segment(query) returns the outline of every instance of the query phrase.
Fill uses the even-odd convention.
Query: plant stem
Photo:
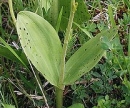
[[[55,88],[56,92],[55,91],[56,99],[56,108],[62,108],[63,102],[63,90],[58,88],[58,87]]]
[[[16,27],[16,19],[14,13],[12,4],[12,0],[8,0],[9,7],[11,16],[14,24]]]
[[[68,25],[66,30],[64,42],[63,46],[63,50],[61,60],[61,67],[59,79],[59,83],[58,84],[59,88],[56,87],[56,108],[62,108],[63,100],[63,94],[64,86],[66,85],[63,84],[65,69],[65,63],[66,53],[68,45],[68,43],[70,35],[73,22],[75,12],[77,8],[77,5],[79,4],[75,3],[75,0],[71,0],[71,12],[70,13]]]

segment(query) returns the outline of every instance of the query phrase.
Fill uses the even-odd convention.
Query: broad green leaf
[[[6,47],[2,45],[0,45],[0,55],[4,57],[9,59],[18,63],[21,63],[23,65],[19,59]],[[20,50],[11,49],[21,58],[21,60],[27,65],[25,66],[29,65],[28,61],[24,53]],[[11,48],[11,47],[10,46],[10,48]]]
[[[64,84],[66,85],[74,83],[75,81],[87,72],[89,72],[98,62],[104,53],[105,51],[106,50],[102,49],[102,44],[100,43],[102,43],[101,39],[105,36],[107,36],[110,41],[114,36],[115,36],[117,32],[117,28],[114,28],[112,29],[103,31],[96,36],[92,38],[87,42],[73,54],[67,62],[66,65],[65,71]]]
[[[60,40],[55,30],[54,29],[46,20],[34,13],[26,11],[21,11],[18,15],[16,24],[17,30],[21,45],[25,53],[28,58],[36,68],[39,72],[40,71],[43,76],[52,84],[56,86],[59,78],[59,74],[60,56],[62,48]]]
[[[58,17],[58,16],[60,12],[62,7],[63,7],[63,11],[61,23],[61,30],[66,30],[67,24],[68,26],[68,21],[70,13],[71,7],[71,0],[63,0],[65,1],[61,0],[52,0],[51,9],[50,7],[49,15],[47,20],[54,26],[52,27],[55,27]],[[81,24],[84,22],[88,21],[89,17],[90,19],[90,13],[89,15],[87,7],[86,5],[84,1],[85,0],[76,0],[76,2],[78,2],[77,12],[76,10],[75,14],[74,21],[75,22],[80,25]]]
[[[80,103],[75,103],[77,104],[74,104],[67,108],[84,108],[84,105]]]

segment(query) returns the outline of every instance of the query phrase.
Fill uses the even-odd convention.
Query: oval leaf
[[[59,72],[60,56],[62,48],[60,40],[55,30],[54,29],[46,20],[34,13],[26,11],[22,11],[18,14],[17,19],[17,21],[16,25],[21,45],[26,55],[30,60],[39,72],[40,71],[43,76],[52,84],[56,86],[57,86],[57,84],[59,76]]]
[[[91,39],[87,42],[73,54],[71,58],[67,61],[66,65],[65,72],[64,84],[67,85],[73,83],[79,78],[87,72],[89,72],[98,62],[101,58],[104,53],[104,51],[106,50],[102,49],[102,44],[100,43],[102,43],[101,39],[103,36],[107,36],[110,40],[114,37],[117,32],[117,31],[116,27],[115,29],[112,29],[104,31],[98,34],[98,35]]]

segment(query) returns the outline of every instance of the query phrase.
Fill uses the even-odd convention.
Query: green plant
[[[36,14],[31,12],[25,11],[20,12],[17,17],[17,21],[15,18],[13,14],[12,7],[10,7],[11,12],[14,23],[16,26],[20,41],[23,49],[27,57],[41,74],[53,85],[56,87],[56,94],[57,108],[61,108],[62,107],[62,103],[64,86],[72,84],[83,75],[87,72],[89,72],[98,62],[102,56],[105,51],[102,47],[102,41],[103,37],[107,37],[110,40],[114,37],[117,32],[117,27],[113,28],[105,30],[104,30],[95,37],[91,39],[82,46],[70,57],[68,61],[65,61],[67,48],[73,21],[74,17],[74,14],[77,8],[77,12],[82,10],[85,14],[84,9],[80,8],[80,4],[79,6],[79,10],[77,7],[77,3],[75,3],[75,0],[72,0],[72,3],[68,2],[64,2],[71,4],[71,10],[70,14],[69,21],[67,21],[68,25],[65,36],[63,46],[62,48],[61,43],[57,34],[53,27],[44,19]],[[59,13],[60,12],[56,10],[56,16],[54,16],[55,18],[51,21],[56,22]],[[61,26],[66,27],[64,24]],[[56,3],[56,0],[52,2]],[[64,16],[68,17],[68,14]]]
[[[98,100],[98,105],[93,107],[94,108],[125,108],[124,104],[125,102],[125,100],[117,101],[114,99],[110,99],[110,98],[107,94],[104,98],[102,97],[101,96]]]

